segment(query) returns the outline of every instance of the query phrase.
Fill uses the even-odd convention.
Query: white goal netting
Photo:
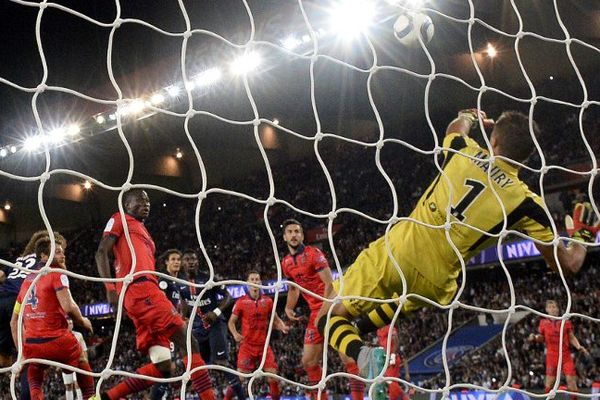
[[[66,271],[73,283],[97,292],[102,286],[92,255],[102,230],[90,230],[117,209],[123,214],[122,194],[132,188],[148,190],[154,207],[148,225],[160,252],[183,243],[200,249],[211,279],[196,287],[202,293],[215,285],[246,286],[244,273],[255,268],[266,276],[262,289],[272,294],[276,309],[289,284],[307,290],[286,281],[281,269],[281,220],[294,216],[306,222],[308,238],[320,243],[338,277],[362,249],[409,215],[412,206],[438,172],[444,180],[443,159],[442,142],[446,126],[460,109],[478,107],[494,118],[507,109],[519,109],[551,131],[545,139],[530,132],[536,154],[522,168],[530,187],[541,195],[555,234],[554,247],[566,238],[561,218],[571,211],[560,193],[585,194],[599,216],[594,194],[600,133],[597,68],[600,58],[598,27],[589,21],[600,18],[600,7],[596,3],[493,1],[357,1],[277,1],[173,2],[169,4],[83,4],[10,0],[4,4],[3,20],[9,29],[0,76],[1,121],[0,176],[6,188],[3,221],[16,232],[40,229],[65,231],[83,227],[73,239],[81,251]],[[548,317],[538,300],[545,295],[561,299],[561,323],[572,320],[597,337],[597,299],[592,283],[586,300],[586,282],[596,282],[595,269],[573,283],[564,273],[532,279],[509,270],[508,262],[535,256],[530,238],[505,226],[497,233],[480,232],[498,238],[497,260],[461,260],[462,272],[455,300],[447,307],[406,292],[406,281],[397,298],[374,301],[393,302],[417,299],[431,304],[425,325],[396,316],[405,353],[414,355],[440,339],[437,367],[419,379],[380,376],[366,383],[395,381],[417,390],[416,396],[451,396],[463,388],[491,393],[542,397],[530,378],[545,372],[533,367],[530,354],[540,354],[533,344],[524,344],[534,317]],[[265,377],[278,377],[287,396],[311,388],[341,396],[348,378],[332,351],[323,351],[323,376],[317,386],[295,379],[299,361],[302,337],[274,337],[272,314],[267,337],[296,342],[280,359],[280,374],[264,373],[266,346],[261,365],[253,374],[239,374],[229,366],[207,365],[211,377],[219,371],[232,371],[245,378],[250,399],[263,396],[256,382]],[[123,298],[121,294],[113,328],[104,340],[110,350],[98,357],[103,367],[92,369],[98,393],[133,373],[143,362],[131,363],[122,346]],[[431,42],[410,49],[399,44],[392,29],[397,16],[407,11],[425,13],[432,18],[436,31]],[[479,315],[489,315],[502,327],[491,351],[458,346],[452,339],[466,323]],[[1,396],[18,399],[18,374],[25,362],[62,366],[50,360],[24,360],[21,345],[14,365],[0,368]],[[495,282],[479,283],[466,277],[471,264],[497,264]],[[183,399],[190,394],[190,365],[178,365],[180,372],[167,379],[147,379],[180,384],[175,390]],[[492,364],[469,367],[456,362],[469,351]],[[483,147],[492,148],[482,125],[473,134]],[[99,298],[74,290],[75,301],[83,305]],[[524,239],[514,258],[505,245]],[[450,224],[464,224],[448,214],[446,223],[435,228],[449,230]],[[33,217],[18,214],[19,203],[28,204]],[[558,378],[548,395],[565,392]],[[370,385],[365,395],[374,396],[378,385]],[[0,264],[14,267],[14,259],[2,259]],[[448,208],[459,200],[451,193]],[[123,280],[128,285],[139,272]],[[529,313],[527,324],[517,322]]]

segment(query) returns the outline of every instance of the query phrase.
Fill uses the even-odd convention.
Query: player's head
[[[252,284],[261,285],[262,283],[261,277],[259,272],[255,270],[251,270],[247,275],[247,282]],[[260,290],[260,288],[254,286],[248,285],[247,287],[249,292],[252,294],[257,294]]]
[[[29,241],[23,251],[22,256],[26,256],[35,252],[35,245],[38,240],[44,237],[49,236],[47,230],[41,230],[34,233],[31,237]],[[66,249],[67,243],[65,238],[58,232],[54,231],[55,242],[59,243],[60,242],[63,248],[63,250]]]
[[[47,261],[50,255],[51,251],[51,242],[50,237],[46,236],[41,238],[36,241],[35,246],[35,253],[38,260],[43,261]],[[61,243],[56,242],[54,254],[54,257],[51,263],[52,266],[63,268],[66,268],[64,250]]]
[[[150,210],[150,200],[148,194],[144,190],[138,189],[133,189],[128,191],[123,194],[123,204],[125,212],[130,215],[137,219],[142,220],[148,217]]]
[[[283,231],[283,238],[289,248],[294,249],[298,248],[303,242],[304,238],[303,228],[299,221],[292,219],[287,219],[282,223]]]
[[[182,266],[186,272],[190,271],[190,270],[194,271],[198,268],[199,264],[199,260],[198,255],[196,251],[192,249],[186,249],[183,253],[181,259]]]
[[[558,303],[554,300],[547,300],[546,303],[545,307],[546,313],[552,316],[558,316],[560,312],[560,310],[558,306]]]
[[[161,260],[163,260],[164,266],[167,272],[172,275],[176,275],[180,271],[181,267],[181,257],[182,253],[177,249],[169,249],[163,253],[160,257]]]
[[[494,151],[495,155],[500,155],[521,162],[525,161],[533,152],[535,148],[534,143],[531,137],[529,127],[529,118],[525,114],[515,111],[507,111],[502,113],[496,122],[490,137],[490,142]],[[539,136],[539,127],[535,121],[531,121],[535,136]]]

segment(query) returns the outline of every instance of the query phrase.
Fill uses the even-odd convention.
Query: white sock
[[[83,400],[83,397],[81,389],[78,387],[76,388],[77,400]]]
[[[66,400],[74,400],[73,391],[71,390],[67,390],[65,393]]]

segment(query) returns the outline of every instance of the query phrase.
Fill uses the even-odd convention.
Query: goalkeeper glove
[[[465,109],[458,112],[458,117],[468,119],[471,123],[471,128],[474,128],[478,122],[478,117],[480,116],[483,122],[484,129],[492,128],[495,123],[496,122],[492,119],[487,118],[486,112],[473,108],[471,109]]]
[[[575,205],[572,218],[569,214],[565,218],[565,226],[570,237],[583,242],[594,243],[597,234],[600,229],[600,222],[591,205],[589,202],[580,202]]]

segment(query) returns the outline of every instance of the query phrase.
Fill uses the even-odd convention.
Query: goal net
[[[461,153],[442,144],[447,126],[461,109],[479,108],[495,119],[505,110],[519,110],[541,125],[543,135],[529,131],[536,152],[524,163],[508,160],[521,167],[521,177],[541,198],[554,234],[553,246],[569,241],[562,222],[574,199],[586,198],[598,215],[596,204],[600,116],[598,112],[599,6],[594,2],[561,2],[392,0],[264,1],[177,2],[149,4],[118,2],[108,4],[11,0],[0,6],[5,32],[0,49],[5,52],[0,70],[1,123],[0,170],[4,208],[0,216],[2,267],[28,272],[15,260],[33,230],[65,231],[68,240],[67,265],[74,299],[94,322],[95,334],[88,338],[97,393],[105,391],[148,361],[135,352],[135,334],[123,308],[123,293],[113,314],[107,308],[103,280],[96,271],[94,255],[104,224],[116,210],[124,214],[122,195],[132,187],[148,191],[153,210],[146,224],[160,254],[169,248],[197,248],[209,281],[195,285],[182,278],[175,281],[200,293],[192,306],[191,323],[207,290],[224,284],[234,298],[243,295],[248,271],[257,270],[262,276],[261,290],[273,298],[275,311],[282,317],[289,286],[317,297],[322,296],[287,280],[281,269],[283,220],[295,217],[304,223],[305,243],[321,247],[342,286],[344,272],[362,250],[400,221],[420,222],[408,215],[434,179],[448,179],[443,169],[444,153]],[[457,293],[447,306],[407,291],[404,273],[394,298],[372,300],[378,304],[417,301],[430,306],[407,317],[397,311],[392,322],[399,325],[400,356],[415,363],[411,379],[405,374],[358,379],[368,384],[364,396],[385,396],[393,381],[416,397],[501,396],[541,396],[545,371],[542,345],[526,340],[541,318],[548,318],[543,301],[556,298],[561,310],[554,321],[574,323],[581,344],[590,347],[596,322],[595,268],[586,269],[573,281],[560,266],[554,275],[546,275],[533,239],[511,229],[511,218],[500,201],[506,222],[494,232],[480,232],[498,242],[472,260],[462,259]],[[316,385],[305,378],[301,360],[304,323],[293,324],[287,337],[274,331],[272,314],[261,361],[252,374],[238,373],[233,362],[206,365],[218,393],[226,388],[223,371],[244,377],[248,398],[267,397],[265,377],[279,380],[283,397],[304,396],[304,391],[348,396],[350,376],[332,349],[322,353],[323,376]],[[27,363],[20,344],[14,361],[0,369],[2,398],[19,398],[19,372]],[[146,378],[168,383],[173,396],[192,398],[190,370],[176,350],[172,378]],[[474,185],[463,199],[451,190],[446,221],[432,228],[448,231],[454,223],[481,230],[458,218],[478,197]],[[412,42],[400,35],[431,35],[414,24],[402,32],[393,29],[398,16],[407,14],[431,17],[435,34]],[[493,149],[481,119],[470,135],[485,149]],[[50,371],[43,390],[63,396],[60,376]],[[278,374],[264,372],[269,343],[279,363]],[[580,373],[581,395],[590,396],[592,376]],[[549,397],[568,391],[558,378],[549,389]],[[590,265],[598,263],[595,244],[587,244]],[[397,351],[387,346],[385,373]],[[577,361],[597,369],[593,354]],[[33,360],[55,368],[66,367],[51,360]],[[485,168],[490,182],[500,178],[492,168]],[[140,271],[120,280],[128,286]],[[169,278],[168,272],[157,267],[157,276]],[[238,348],[231,338],[230,351],[234,358]],[[328,302],[339,303],[345,298],[338,296]],[[295,312],[308,316],[302,305]],[[373,335],[362,338],[375,345]],[[571,339],[561,334],[560,343]]]

